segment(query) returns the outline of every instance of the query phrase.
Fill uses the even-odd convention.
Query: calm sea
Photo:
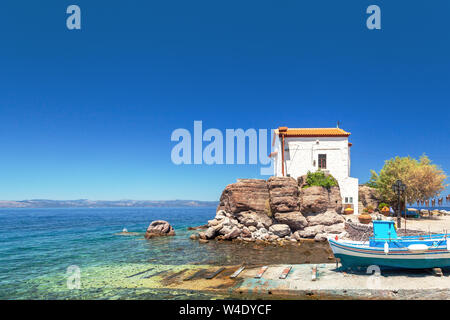
[[[99,208],[85,209],[66,208],[62,209],[0,209],[0,299],[195,299],[227,298],[196,293],[143,287],[136,276],[134,282],[127,278],[137,272],[151,268],[155,271],[182,268],[201,265],[235,265],[244,262],[258,264],[285,263],[314,263],[329,262],[330,251],[327,246],[311,248],[307,246],[295,247],[290,246],[279,248],[270,246],[266,247],[250,244],[218,243],[214,241],[203,245],[189,239],[191,232],[186,228],[204,224],[215,216],[215,208]],[[168,220],[175,228],[176,236],[144,240],[143,235],[150,222],[157,219]],[[68,266],[76,266],[80,269],[81,289],[71,290],[67,288]],[[130,232],[140,232],[135,236],[120,236],[114,234],[120,232],[126,227]]]

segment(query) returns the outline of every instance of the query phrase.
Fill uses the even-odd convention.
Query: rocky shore
[[[267,180],[257,179],[240,179],[235,183],[228,185],[222,193],[215,217],[208,221],[207,229],[191,236],[191,238],[205,242],[212,239],[221,240],[232,240],[253,242],[258,241],[281,243],[290,242],[294,243],[303,239],[313,239],[317,241],[326,240],[328,235],[336,235],[341,238],[345,238],[349,236],[345,228],[345,220],[343,214],[343,209],[339,185],[328,188],[317,186],[306,186],[306,176],[302,176],[296,180],[290,177],[272,177]]]

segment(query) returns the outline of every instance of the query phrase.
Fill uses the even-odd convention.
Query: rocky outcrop
[[[300,230],[307,226],[308,222],[306,218],[299,212],[288,212],[286,213],[276,213],[274,216],[275,220],[279,223],[287,225],[291,228],[292,231]]]
[[[339,214],[342,213],[342,199],[340,193],[340,188],[336,186],[329,189],[318,186],[314,186],[306,188],[302,188],[300,192],[300,211],[305,214],[310,213],[319,213],[324,212],[328,210],[332,210]]]
[[[152,222],[151,223],[147,229],[145,234],[145,238],[148,239],[155,237],[164,236],[171,236],[175,235],[175,232],[173,228],[167,221],[161,220],[157,220]]]
[[[331,187],[329,191],[328,190],[329,202],[328,209],[334,210],[335,212],[339,214],[343,213],[343,209],[342,198],[340,192],[340,188],[337,186],[333,186],[335,187]]]
[[[295,179],[288,177],[271,177],[268,181],[268,185],[270,201],[270,208],[272,213],[290,212],[299,211],[299,196],[298,198],[299,191],[297,183]]]
[[[326,211],[329,205],[329,200],[328,193],[327,189],[322,187],[316,186],[311,186],[313,187],[305,188],[301,189],[300,196],[300,202],[301,204],[300,211],[305,214],[312,213],[322,213]]]
[[[221,196],[219,205],[217,210],[224,210],[233,214],[245,211],[248,211],[260,213],[267,213],[267,203],[269,199],[269,193],[267,183],[265,180],[259,179],[240,179],[235,183],[231,184],[226,187]]]
[[[307,225],[307,221],[299,210],[300,206],[299,191],[298,185],[296,180],[290,177],[271,177],[268,181],[269,194],[270,200],[270,208],[273,219],[274,218],[275,222],[283,225],[287,225],[291,230],[295,231],[303,228]]]
[[[344,234],[344,219],[340,214],[342,210],[342,204],[339,186],[332,187],[328,189],[317,186],[305,187],[306,177],[300,177],[297,181],[289,177],[272,177],[266,181],[257,179],[240,179],[235,183],[228,185],[223,192],[214,219],[208,221],[208,229],[191,238],[198,238],[205,241],[210,239],[227,240],[237,239],[244,241],[279,241],[284,239],[294,242],[300,239],[309,238],[320,241],[325,239],[330,234]]]
[[[373,206],[373,209],[378,209],[378,206],[382,201],[381,197],[376,189],[365,185],[359,185],[358,192],[358,199],[359,197],[358,208],[359,212],[362,213],[364,209],[365,208],[369,206]]]

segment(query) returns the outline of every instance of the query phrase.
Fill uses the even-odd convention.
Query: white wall
[[[353,199],[352,203],[353,205],[354,210],[354,214],[358,214],[358,190],[359,182],[357,178],[347,177],[340,181],[338,180],[340,188],[340,191],[343,203],[346,197],[352,197]]]
[[[324,137],[322,138],[285,138],[285,147],[289,147],[289,159],[286,154],[285,168],[285,172],[291,176],[296,178],[305,174],[309,171],[314,172],[318,170],[318,154],[327,154],[327,170],[336,178],[343,178],[349,176],[349,153],[348,138],[344,137]],[[281,154],[281,146],[280,139],[277,137],[275,148],[279,151],[274,161],[276,161],[275,170],[277,176],[282,176],[282,172],[281,163],[282,159]]]

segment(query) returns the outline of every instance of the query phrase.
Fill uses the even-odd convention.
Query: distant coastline
[[[103,200],[90,200],[86,199],[70,200],[58,200],[36,199],[30,200],[11,201],[3,200],[0,201],[0,208],[90,208],[113,207],[213,207],[218,205],[219,201],[180,200],[117,200],[113,201]]]

